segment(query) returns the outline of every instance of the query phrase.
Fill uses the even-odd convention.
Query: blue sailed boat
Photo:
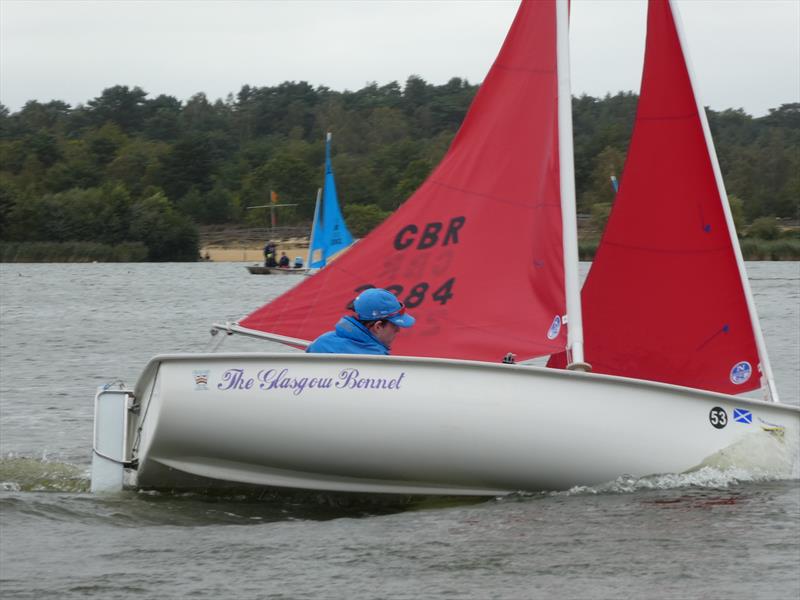
[[[325,267],[329,259],[334,255],[348,247],[353,243],[353,238],[346,225],[339,206],[335,182],[331,162],[331,133],[329,132],[326,139],[324,189],[318,193],[311,235],[307,265],[308,269],[320,269]]]
[[[246,267],[251,274],[309,274],[325,267],[331,257],[353,244],[353,238],[346,225],[339,206],[335,182],[331,163],[330,150],[332,134],[328,132],[326,140],[325,167],[324,187],[319,189],[317,195],[308,256],[305,267],[300,266],[286,267],[253,265]]]

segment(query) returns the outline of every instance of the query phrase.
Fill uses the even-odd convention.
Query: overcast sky
[[[238,92],[242,85],[271,86],[287,80],[304,81],[338,90],[356,90],[368,83],[404,82],[411,73],[438,85],[457,75],[474,83],[482,81],[505,36],[519,3],[515,0],[365,0],[269,1],[127,0],[69,1],[0,0],[0,101],[14,113],[28,100],[62,100],[74,106],[96,97],[113,85],[141,86],[152,98],[163,93],[185,100],[202,91],[212,100]],[[800,0],[678,0],[700,97],[712,109],[741,108],[758,117],[783,103],[800,102]],[[641,0],[573,0],[571,35],[573,93],[600,96],[622,90],[638,91],[644,42],[646,4]]]

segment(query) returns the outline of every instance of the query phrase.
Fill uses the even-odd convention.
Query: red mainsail
[[[509,351],[521,359],[550,354],[566,348],[566,331],[559,327],[565,304],[557,130],[556,1],[527,0],[522,3],[498,57],[487,76],[447,154],[425,182],[392,216],[332,264],[239,322],[243,327],[311,340],[334,325],[360,290],[370,286],[386,287],[398,295],[418,321],[414,328],[401,332],[394,345],[393,354],[499,361]]]
[[[758,353],[739,270],[722,203],[727,201],[717,184],[712,159],[713,146],[707,143],[669,0],[650,0],[646,48],[640,98],[635,125],[621,184],[605,231],[582,292],[585,356],[595,372],[663,382],[734,394],[760,387]],[[548,366],[564,367],[564,355],[552,357]]]

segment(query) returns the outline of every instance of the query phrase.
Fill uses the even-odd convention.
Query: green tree
[[[340,202],[344,205],[349,204],[376,204],[383,194],[377,178],[371,169],[368,159],[362,155],[344,154],[337,154],[332,160],[336,178],[337,190]],[[322,186],[322,170],[317,180]]]
[[[127,142],[127,138],[118,126],[111,122],[107,122],[102,127],[87,134],[85,138],[88,148],[87,148],[95,164],[99,167],[104,167],[114,160],[118,152]]]
[[[5,239],[6,231],[10,224],[11,213],[16,205],[19,197],[19,193],[11,182],[10,177],[6,176],[0,176],[0,239]]]
[[[63,159],[51,167],[43,178],[42,183],[49,192],[61,192],[76,188],[88,189],[101,185],[104,173],[96,162],[88,141],[84,139],[68,141],[64,146],[64,155]]]
[[[737,233],[741,236],[744,234],[745,228],[744,203],[741,198],[734,195],[728,195],[728,201],[731,213]]]
[[[181,133],[180,121],[182,106],[180,101],[171,96],[159,95],[158,97],[145,103],[145,116],[143,124],[143,131],[148,138],[156,140],[169,141],[177,139]]]
[[[278,191],[281,203],[298,203],[298,216],[304,219],[309,219],[313,216],[314,204],[317,186],[315,180],[319,179],[305,161],[288,152],[282,151],[272,158],[262,167],[256,170],[246,194],[243,189],[244,199],[251,205],[265,204],[269,199],[271,191]]]
[[[33,154],[44,168],[48,168],[57,162],[62,156],[62,152],[59,146],[58,140],[55,136],[45,132],[38,132],[29,136],[25,142],[28,151]]]
[[[195,188],[204,193],[212,187],[212,180],[215,170],[215,163],[211,137],[205,134],[196,134],[177,141],[161,160],[160,179],[160,184],[170,199],[177,199],[183,197],[190,189]]]
[[[33,100],[25,103],[22,109],[11,117],[8,124],[9,133],[14,132],[18,135],[25,135],[40,132],[48,131],[53,133],[61,131],[65,126],[70,116],[70,106],[63,102],[55,100],[47,103],[43,103]]]
[[[379,207],[373,204],[368,205],[349,205],[344,207],[343,211],[345,220],[349,229],[354,237],[358,238],[363,237],[389,216],[390,212],[381,210]]]
[[[622,182],[622,170],[624,165],[625,157],[620,151],[613,147],[607,146],[594,158],[592,173],[587,186],[579,198],[579,210],[586,212],[592,212],[592,207],[596,204],[605,204],[609,206],[613,203],[615,195],[611,182],[611,176],[615,176],[619,182]]]
[[[131,89],[127,86],[118,85],[104,90],[100,96],[88,102],[88,113],[94,124],[100,126],[107,122],[115,123],[125,132],[141,131],[146,115],[146,92],[137,86]]]
[[[379,107],[371,112],[367,120],[367,139],[369,146],[375,148],[404,139],[408,136],[408,126],[405,117],[401,111],[395,108],[383,107]]]
[[[393,195],[395,205],[391,208],[396,208],[411,196],[422,184],[431,172],[433,165],[426,159],[423,158],[412,161],[403,172],[400,179],[395,187]]]
[[[228,222],[234,215],[236,208],[233,195],[221,186],[217,185],[206,193],[202,193],[195,188],[191,189],[177,204],[181,212],[192,217],[197,222],[204,224],[218,224]]]
[[[776,218],[772,216],[764,216],[754,220],[747,229],[747,237],[756,238],[766,240],[774,240],[780,238],[780,230]]]
[[[133,195],[140,196],[148,186],[158,185],[161,180],[161,161],[169,150],[169,145],[163,142],[146,140],[137,137],[118,150],[114,159],[106,168],[105,173],[108,181],[120,183],[126,187]]]
[[[199,257],[198,233],[196,227],[189,218],[177,212],[163,194],[158,193],[134,203],[132,207],[129,232],[131,240],[144,242],[148,249],[148,260],[161,262],[166,261],[194,261]]]
[[[592,204],[590,209],[591,217],[591,222],[596,231],[600,232],[604,231],[608,220],[610,216],[612,206],[611,203],[605,202],[599,202]]]

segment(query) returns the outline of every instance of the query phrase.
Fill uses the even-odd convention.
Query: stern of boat
[[[143,438],[142,439],[144,417],[157,389],[158,361],[152,361],[145,369],[133,390],[120,381],[100,386],[96,393],[94,403],[93,448],[90,491],[112,493],[136,486],[136,474],[139,464],[138,457]],[[143,410],[143,398],[147,399]]]

